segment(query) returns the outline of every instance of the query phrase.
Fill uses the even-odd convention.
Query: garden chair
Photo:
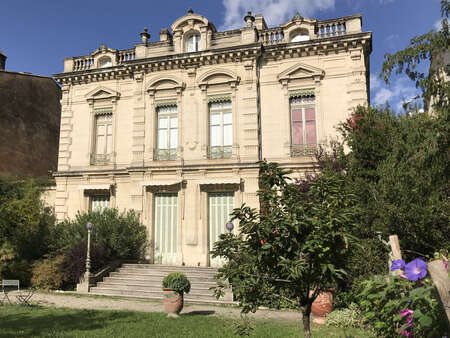
[[[2,304],[6,302],[6,300],[11,304],[12,304],[10,299],[8,295],[8,293],[17,287],[17,291],[20,291],[20,284],[19,280],[2,280],[2,284],[1,282],[2,288],[1,290],[2,298],[0,301],[1,305]]]
[[[31,306],[30,302],[29,302],[36,290],[34,287],[30,287],[32,288],[29,288],[27,293],[23,293],[18,295],[16,295],[17,300],[23,305],[26,305]]]

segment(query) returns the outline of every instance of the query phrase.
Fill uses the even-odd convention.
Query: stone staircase
[[[216,286],[217,281],[214,277],[218,269],[205,267],[190,267],[148,264],[124,264],[119,268],[112,272],[94,287],[90,290],[90,294],[154,300],[162,300],[162,281],[165,276],[172,272],[182,272],[187,276],[191,283],[191,291],[183,297],[185,302],[215,304],[235,304],[229,297],[225,297],[218,300],[213,295],[213,291],[208,288]]]

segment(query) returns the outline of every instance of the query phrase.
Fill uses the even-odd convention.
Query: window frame
[[[318,141],[317,114],[317,98],[315,94],[310,94],[306,95],[298,96],[293,96],[289,97],[289,111],[291,147],[291,157],[305,156],[309,155],[313,155],[314,151],[317,149]],[[294,122],[301,122],[302,126],[302,143],[294,143]],[[311,143],[308,143],[307,123],[313,121],[314,121],[314,126],[315,142]],[[306,111],[309,107],[314,109],[314,120],[306,119]],[[294,120],[293,113],[295,109],[301,109],[301,120]],[[298,98],[302,99],[307,98],[312,98],[312,102],[308,102],[292,103],[293,100]]]
[[[91,152],[90,165],[104,165],[109,164],[112,158],[111,158],[114,152],[114,116],[112,108],[104,108],[102,109],[94,110],[94,115],[93,124],[92,131],[93,129]],[[105,126],[104,131],[104,148],[102,152],[98,152],[99,138],[99,126]],[[99,121],[102,117],[109,116],[108,120],[104,121]],[[109,152],[108,151],[108,146],[110,147]],[[102,110],[108,112],[101,112]],[[110,133],[107,131],[110,130]]]
[[[224,159],[232,157],[233,135],[233,112],[232,99],[227,100],[208,102],[208,131],[209,135],[208,158],[211,159]],[[213,136],[212,127],[218,125],[220,133],[220,145],[212,145]],[[231,126],[230,134],[231,140],[230,144],[225,144],[225,126]],[[217,114],[220,116],[219,120],[219,124],[212,124],[212,118],[211,118],[213,114]],[[231,123],[225,123],[224,115],[226,114],[231,117]],[[212,106],[215,104],[223,104],[225,103],[229,103],[229,105],[216,108]]]
[[[200,47],[201,39],[201,33],[196,31],[191,33],[187,34],[184,40],[184,51],[187,53],[197,52],[201,50],[201,45]],[[188,48],[191,39],[193,39],[193,50],[189,50],[189,46]]]
[[[156,127],[155,137],[154,160],[176,160],[177,156],[179,141],[179,127],[178,104],[172,104],[166,106],[162,105],[156,107],[156,115],[155,113],[156,121],[155,125]],[[160,130],[166,130],[166,148],[160,148]],[[176,130],[176,148],[170,148],[171,144],[171,130]],[[167,124],[166,128],[160,128],[160,121],[163,117],[167,119]],[[161,108],[175,107],[174,111],[161,112]],[[176,128],[172,128],[171,125],[172,120],[176,120]]]
[[[89,211],[99,211],[101,212],[108,208],[111,208],[111,194],[103,193],[94,193],[88,195],[89,201]],[[93,207],[93,203],[95,198],[99,198],[102,197],[107,197],[108,201],[108,206],[104,207],[100,210],[94,210]]]

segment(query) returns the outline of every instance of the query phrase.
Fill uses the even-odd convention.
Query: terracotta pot
[[[178,316],[182,309],[184,304],[183,298],[183,294],[176,293],[175,290],[171,289],[164,288],[163,291],[163,300],[164,310],[168,313],[168,317],[178,317]]]
[[[325,323],[325,316],[331,312],[332,312],[333,308],[333,293],[330,291],[323,291],[325,292],[321,292],[312,305],[311,310],[314,316],[314,320],[313,321],[314,323],[323,324]]]

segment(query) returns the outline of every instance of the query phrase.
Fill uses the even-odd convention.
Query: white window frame
[[[156,108],[156,141],[155,156],[155,160],[175,160],[177,156],[177,153],[179,133],[178,109],[177,105],[172,105],[168,106],[160,106]],[[165,129],[166,133],[166,144],[161,146],[160,141],[160,131]],[[167,119],[167,124],[165,128],[161,127],[160,120]],[[171,145],[175,136],[176,147],[172,148]],[[176,121],[176,127],[171,126],[173,121]],[[176,129],[176,135],[172,136],[172,131]],[[167,109],[167,111],[163,110]]]
[[[100,114],[100,113],[94,115],[93,138],[93,143],[91,157],[91,164],[103,165],[109,163],[111,160],[111,156],[113,153],[114,142],[113,137],[114,131],[113,124],[114,117],[111,109],[111,112],[105,113]],[[104,139],[103,143],[104,143],[103,149],[99,149],[99,127],[104,125]]]
[[[233,134],[233,123],[232,104],[232,100],[225,100],[227,101],[211,102],[209,104],[209,159],[231,158],[232,154]],[[220,132],[219,139],[220,139],[219,144],[213,146],[213,128],[218,126],[219,134]],[[231,140],[230,144],[225,144],[225,127],[231,126],[230,131],[231,134],[229,136]],[[212,115],[219,115],[219,124],[212,124]],[[227,123],[224,121],[224,117],[225,113],[231,117],[231,123]],[[215,105],[222,105],[216,108]]]
[[[111,207],[111,195],[109,194],[91,194],[93,195],[89,195],[89,211],[99,211],[101,212],[106,209]],[[107,206],[103,206],[99,208],[94,209],[94,204],[96,199],[100,199],[101,198],[105,199]]]
[[[185,52],[195,52],[200,51],[200,47],[201,37],[200,33],[196,32],[191,34],[190,34],[186,37],[185,42]],[[192,46],[191,44],[192,42]]]
[[[289,97],[289,112],[290,116],[291,136],[291,156],[312,155],[317,148],[317,110],[316,106],[317,98],[314,94],[306,97],[312,97],[313,101],[309,103],[291,103],[297,97]],[[303,144],[298,144],[294,143],[294,130],[293,109],[300,109],[302,117],[302,134]],[[315,121],[315,132],[316,138],[314,143],[307,143],[307,132],[306,123],[309,121]],[[314,108],[314,120],[306,120],[306,108]]]

